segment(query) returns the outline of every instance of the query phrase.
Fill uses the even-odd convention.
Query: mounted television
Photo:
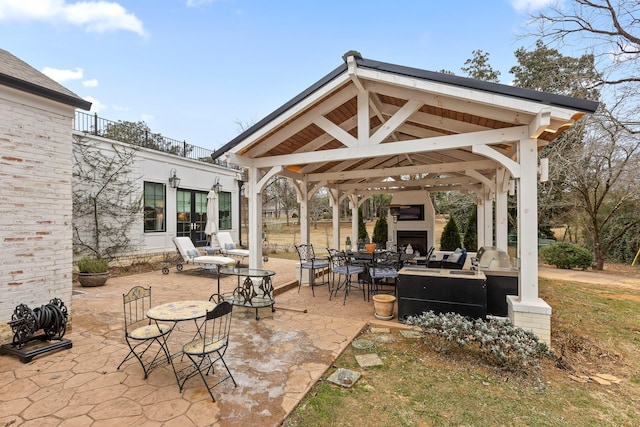
[[[424,204],[418,205],[406,205],[400,206],[400,211],[398,217],[398,221],[424,221],[425,217],[424,216]]]

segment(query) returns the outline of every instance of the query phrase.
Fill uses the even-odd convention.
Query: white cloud
[[[518,12],[530,12],[541,9],[553,3],[557,3],[557,0],[510,0],[512,7]]]
[[[93,112],[98,113],[106,109],[107,109],[107,105],[103,104],[96,99],[92,97],[88,96],[89,97],[84,97],[83,99],[92,103],[91,110],[89,111]]]
[[[83,27],[89,32],[105,33],[111,31],[123,30],[133,32],[142,36],[146,36],[143,24],[133,13],[128,12],[119,3],[104,1],[88,1],[73,3],[69,3],[65,0],[0,0],[0,22],[13,20],[22,21],[40,21],[56,23],[63,22]]]
[[[124,112],[129,111],[130,108],[125,106],[116,105],[112,105],[112,108],[116,111],[122,111]]]
[[[57,69],[49,67],[45,67],[42,71],[42,73],[59,83],[71,80],[78,80],[83,78],[83,69],[77,68],[74,70],[65,70]]]
[[[197,7],[206,4],[212,3],[216,0],[186,0],[186,6],[189,7]]]
[[[154,120],[156,118],[153,115],[149,114],[142,114],[141,118],[143,119],[141,120],[147,123]]]
[[[97,87],[98,85],[98,80],[96,79],[89,79],[91,80],[86,80],[82,82],[82,85],[85,87]]]

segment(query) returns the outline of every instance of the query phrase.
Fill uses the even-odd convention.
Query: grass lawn
[[[392,335],[397,339],[392,343],[376,343],[374,335],[367,329],[360,338],[374,341],[374,349],[362,350],[350,346],[308,394],[284,425],[289,426],[362,426],[366,425],[441,426],[455,425],[476,426],[496,425],[525,426],[640,426],[640,289],[587,285],[565,282],[540,280],[540,294],[554,309],[552,320],[552,348],[556,351],[557,360],[545,359],[539,375],[524,376],[503,371],[483,359],[477,352],[457,349],[447,354],[438,353],[420,340],[407,339],[392,329]],[[327,378],[336,368],[350,368],[363,375],[352,388],[345,389],[328,382]],[[358,365],[355,355],[374,352],[385,362],[383,366],[363,368]],[[619,384],[602,385],[591,380],[583,383],[573,379],[593,376],[599,373],[612,375],[622,380]]]

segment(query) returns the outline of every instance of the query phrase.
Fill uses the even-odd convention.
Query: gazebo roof
[[[539,146],[545,145],[586,113],[593,113],[599,104],[595,102],[386,63],[362,58],[358,52],[350,51],[345,54],[343,64],[218,150],[213,157],[226,155],[228,161],[242,166],[258,168],[265,171],[280,167],[278,174],[328,187],[338,186],[342,189],[375,190],[392,187],[438,189],[451,189],[460,185],[472,189],[487,179],[491,180],[498,164],[516,160],[516,142],[523,139],[537,139]],[[402,176],[422,174],[423,179],[400,182]]]

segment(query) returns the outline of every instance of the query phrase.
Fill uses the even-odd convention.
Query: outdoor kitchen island
[[[416,316],[431,310],[437,313],[453,312],[473,318],[486,318],[487,311],[486,277],[482,271],[438,269],[414,267],[404,267],[399,272],[399,277],[397,286],[398,304],[398,318],[401,322],[410,316]]]

